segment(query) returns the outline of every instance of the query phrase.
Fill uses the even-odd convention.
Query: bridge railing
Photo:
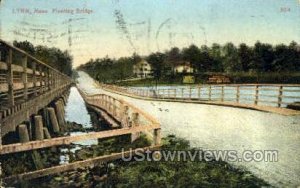
[[[101,87],[112,90],[133,95],[150,98],[170,99],[179,100],[195,100],[213,102],[228,102],[245,104],[254,105],[271,106],[278,107],[285,107],[289,104],[300,101],[300,84],[230,84],[208,85],[199,85],[187,87],[178,86],[178,87],[159,88],[157,89],[138,87],[121,87],[114,85],[108,85],[99,83]]]
[[[66,75],[48,65],[41,61],[30,55],[24,51],[13,46],[0,39],[0,105],[5,108],[14,106],[17,103],[37,96],[42,93],[67,85],[71,83],[71,79]]]
[[[104,110],[120,123],[122,129],[123,128],[127,128],[144,127],[148,129],[149,131],[149,127],[153,127],[153,133],[147,132],[145,132],[146,134],[152,136],[155,144],[159,144],[160,140],[160,125],[158,121],[154,118],[145,112],[126,102],[108,95],[102,94],[90,95],[82,94],[83,98],[84,98],[85,102],[96,107],[100,108]]]

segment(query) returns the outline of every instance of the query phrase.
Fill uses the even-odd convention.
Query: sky
[[[92,58],[102,58],[106,56],[116,58],[124,56],[130,56],[134,53],[146,55],[152,52],[167,50],[175,46],[182,48],[194,44],[198,46],[216,43],[223,44],[227,42],[232,42],[237,45],[241,43],[252,45],[257,41],[275,44],[283,43],[288,44],[292,41],[300,42],[300,0],[41,0],[1,0],[0,5],[0,39],[10,42],[15,40],[22,41],[27,40],[36,45],[45,45],[49,47],[56,47],[69,51],[73,55],[75,67],[86,62]]]

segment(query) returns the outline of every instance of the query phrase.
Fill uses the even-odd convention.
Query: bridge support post
[[[61,114],[62,112],[63,120],[64,120],[65,114],[65,110],[64,109],[65,103],[63,99],[64,98],[60,98],[58,101],[60,106]],[[65,122],[66,121],[64,121],[64,122]]]
[[[63,113],[62,109],[61,104],[58,100],[56,103],[55,101],[55,107],[57,119],[60,126],[64,126],[65,124]]]
[[[240,101],[240,86],[237,86],[236,89],[236,102],[239,103]]]
[[[27,56],[25,55],[22,59],[22,64],[23,70],[22,77],[24,88],[23,95],[23,99],[26,101],[28,98],[28,88],[27,81],[28,83],[27,76]]]
[[[39,92],[40,94],[44,93],[44,89],[43,84],[44,80],[43,69],[42,65],[41,67],[40,65],[38,71],[39,69],[39,81],[40,85]]]
[[[36,71],[36,63],[34,60],[32,63],[32,69],[33,73],[32,74],[33,86],[34,90],[33,93],[36,98],[37,94],[37,86]]]
[[[124,129],[124,127],[129,127],[129,122],[128,115],[129,107],[125,105],[125,107],[124,105],[122,109],[121,120],[121,125]]]
[[[281,107],[282,101],[283,90],[283,86],[282,85],[280,86],[279,87],[278,102],[277,105],[279,107]]]
[[[259,94],[259,87],[257,84],[255,87],[255,99],[254,104],[257,105],[258,104]]]
[[[14,106],[15,103],[14,98],[14,93],[13,76],[12,59],[12,49],[9,49],[8,52],[7,59],[6,57],[7,67],[7,74],[8,90],[8,102],[10,106]]]
[[[224,102],[224,86],[221,86],[221,101]]]
[[[58,122],[55,112],[54,108],[47,108],[48,114],[50,119],[50,123],[52,127],[52,131],[55,133],[58,133],[60,130],[58,123]]]
[[[51,139],[51,136],[47,128],[45,126],[43,129],[44,137],[47,139]]]
[[[160,145],[161,143],[161,129],[156,129],[154,130],[153,143],[155,145]]]
[[[64,95],[62,95],[62,100],[64,105],[68,104],[67,103],[67,97],[64,93]]]
[[[42,140],[44,139],[43,124],[42,120],[42,116],[36,116],[34,117],[35,129],[35,140]]]
[[[132,116],[132,125],[130,126],[135,127],[139,126],[139,114],[137,113],[133,113]],[[140,137],[140,133],[139,132],[137,133],[132,133],[131,136],[131,142],[133,142],[139,138]]]
[[[28,130],[26,125],[24,124],[22,124],[18,126],[18,129],[19,139],[21,143],[29,142],[30,141],[29,136]]]

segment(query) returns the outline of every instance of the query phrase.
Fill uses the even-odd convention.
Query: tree
[[[292,64],[293,71],[300,71],[300,45],[298,44],[294,41],[292,41],[289,46],[289,51],[291,52],[290,57],[290,61],[291,61],[293,65]]]
[[[202,67],[201,63],[200,62],[200,53],[201,53],[199,48],[195,45],[192,45],[187,48],[184,48],[182,52],[183,59],[191,63],[191,65],[199,71],[201,71]]]
[[[239,45],[238,51],[239,61],[242,67],[242,70],[246,72],[249,71],[250,67],[249,66],[251,61],[253,57],[253,53],[251,49],[252,48],[250,48],[244,43],[243,43]]]
[[[233,43],[227,43],[223,48],[224,57],[223,64],[225,73],[226,72],[237,72],[242,70],[242,66],[240,62],[239,61],[238,55],[238,51],[236,47],[235,47]]]
[[[35,49],[34,45],[26,40],[26,41],[19,42],[17,41],[13,41],[13,44],[14,46],[23,50],[29,54],[31,55],[35,55]]]
[[[272,69],[272,63],[274,59],[274,54],[272,46],[273,45],[260,43],[259,40],[257,43],[256,41],[254,48],[253,53],[254,60],[250,66],[253,69],[263,72],[270,72]]]
[[[220,45],[215,43],[214,43],[211,48],[210,51],[210,55],[212,59],[211,71],[219,72],[223,72],[224,68],[223,70],[222,60],[223,62],[222,54],[222,50]]]
[[[162,76],[162,72],[164,71],[165,67],[164,68],[165,55],[163,53],[157,52],[158,53],[153,53],[148,56],[147,61],[151,64],[153,71],[153,75],[156,81],[158,81]]]
[[[209,71],[212,69],[212,65],[213,61],[212,57],[210,56],[209,49],[206,45],[202,45],[204,46],[201,46],[199,57],[199,62],[197,63],[198,65],[198,69],[204,72]]]
[[[142,59],[137,53],[133,53],[132,58],[133,63],[135,64],[141,61]]]
[[[287,71],[299,71],[300,69],[299,67],[300,63],[300,54],[298,50],[299,45],[298,47],[297,43],[293,42],[291,42],[289,46],[287,46],[283,44],[275,46],[274,53],[274,60],[272,63],[273,72],[274,71],[278,72]]]
[[[171,50],[166,52],[166,55],[167,61],[173,64],[175,64],[177,62],[182,60],[182,56],[179,48],[175,47],[174,46]]]
[[[14,40],[13,44],[14,46],[24,50],[25,51],[31,55],[42,61],[52,67],[70,76],[71,76],[72,72],[72,65],[73,59],[71,55],[70,55],[68,51],[63,51],[57,48],[49,48],[45,46],[39,45],[35,47],[34,45],[27,41],[19,42]]]

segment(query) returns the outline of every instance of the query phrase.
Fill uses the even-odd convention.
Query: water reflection
[[[66,115],[65,116],[66,121],[73,122],[77,122],[75,123],[83,125],[84,128],[90,128],[92,127],[91,118],[85,105],[85,103],[79,92],[76,87],[72,87],[70,90],[70,94],[65,108]]]
[[[76,87],[72,87],[70,90],[70,94],[66,104],[65,109],[66,114],[65,116],[65,120],[69,122],[74,122],[83,126],[83,128],[92,128],[92,122],[91,117],[88,111],[84,101]],[[60,164],[65,164],[69,163],[70,158],[69,153],[74,153],[82,148],[82,146],[86,146],[97,145],[99,140],[95,139],[90,139],[92,140],[88,140],[80,141],[72,143],[74,147],[70,148],[61,148],[60,150],[61,154],[60,159]],[[77,135],[86,134],[85,132],[69,132],[70,136]]]

